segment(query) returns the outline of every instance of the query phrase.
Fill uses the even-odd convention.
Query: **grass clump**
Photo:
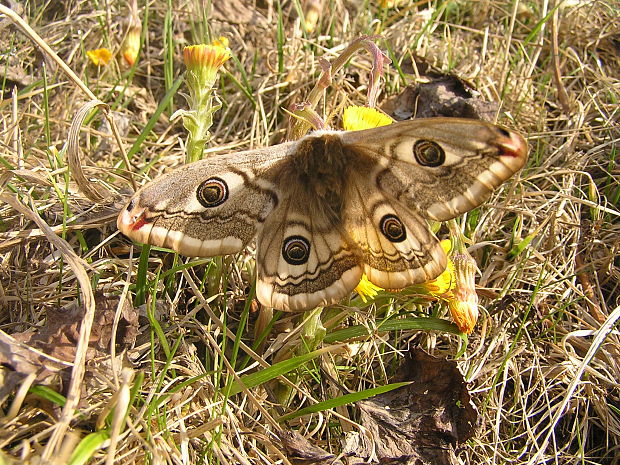
[[[311,2],[249,2],[231,1],[183,4],[157,0],[127,8],[126,2],[28,2],[14,5],[28,30],[3,5],[1,135],[2,190],[0,252],[0,334],[11,347],[22,347],[11,337],[45,325],[50,312],[76,305],[84,309],[83,321],[93,321],[95,310],[114,297],[109,323],[124,328],[123,307],[130,302],[138,308],[137,339],[130,347],[87,348],[99,325],[75,325],[69,337],[74,365],[50,356],[37,359],[47,372],[67,374],[47,387],[37,376],[18,376],[3,368],[0,390],[0,461],[34,463],[42,459],[59,463],[283,463],[278,429],[294,430],[337,455],[344,435],[360,429],[355,409],[346,396],[388,386],[403,355],[411,345],[457,361],[480,413],[477,435],[458,449],[459,460],[468,463],[614,463],[620,455],[620,342],[616,328],[620,310],[620,200],[618,103],[620,98],[618,11],[613,1],[546,3],[502,2],[359,2],[327,1],[315,15]],[[427,306],[417,297],[395,299],[383,294],[366,305],[359,299],[316,315],[287,314],[258,307],[253,300],[255,267],[252,251],[214,259],[188,259],[160,250],[130,244],[115,232],[116,213],[129,190],[184,162],[186,133],[173,112],[183,108],[183,46],[228,37],[231,58],[213,85],[223,105],[214,116],[206,155],[264,146],[285,140],[288,126],[287,109],[307,98],[321,74],[320,56],[333,61],[350,42],[364,34],[381,34],[377,44],[392,59],[379,102],[428,77],[428,70],[455,74],[470,84],[483,99],[500,103],[497,121],[527,135],[531,155],[526,169],[496,192],[490,201],[460,221],[479,269],[480,322],[466,342],[445,320],[448,309],[441,305]],[[364,103],[373,58],[361,53],[352,57],[317,103],[320,116],[340,115],[345,106]],[[72,127],[86,180],[103,198],[95,203],[72,175],[76,169],[67,140],[72,121],[85,107],[83,119]],[[137,11],[141,21],[139,54],[131,66],[122,59],[123,41]],[[107,66],[93,64],[86,52],[107,47],[116,57]]]

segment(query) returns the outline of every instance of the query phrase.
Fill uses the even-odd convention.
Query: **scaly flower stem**
[[[368,106],[373,108],[376,104],[376,100],[379,92],[380,82],[380,78],[383,72],[384,65],[392,62],[373,42],[379,36],[361,36],[350,43],[344,51],[331,63],[324,59],[320,59],[320,64],[323,69],[322,73],[314,88],[311,91],[305,103],[311,108],[315,107],[319,101],[325,89],[331,85],[332,76],[341,68],[345,65],[355,52],[362,48],[366,49],[372,56],[373,62],[371,71],[370,84],[368,91]],[[299,139],[307,133],[311,126],[305,119],[296,119],[293,124],[290,134],[293,139]],[[292,113],[297,116],[297,112],[293,109]]]
[[[188,138],[186,152],[186,159],[188,163],[202,159],[205,146],[211,137],[209,130],[213,122],[213,115],[222,105],[216,95],[213,87],[217,79],[217,73],[225,61],[231,57],[228,49],[219,45],[209,45],[202,44],[185,47],[184,52],[184,61],[187,67],[186,82],[190,94],[186,98],[189,104],[189,110],[176,112],[173,117],[181,116],[185,127],[188,132]]]
[[[206,95],[200,98],[196,109],[187,111],[183,116],[183,123],[188,132],[186,159],[188,163],[202,159],[206,143],[211,139],[211,134],[209,130],[212,125],[214,112],[221,108],[221,104],[215,95],[210,91]]]

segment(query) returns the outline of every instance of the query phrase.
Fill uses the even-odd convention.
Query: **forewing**
[[[527,159],[527,144],[519,134],[479,120],[452,118],[431,118],[401,122],[379,128],[343,133],[343,144],[356,153],[363,153],[375,162],[368,174],[377,187],[412,210],[418,211],[425,218],[440,221],[451,219],[478,206],[488,199],[492,191],[521,168]],[[426,153],[443,155],[439,163],[420,163],[429,161],[424,152],[430,147],[434,151]]]
[[[289,143],[261,149],[213,157],[183,166],[152,181],[139,190],[121,212],[117,221],[118,229],[136,241],[169,248],[184,255],[208,257],[239,252],[249,243],[260,229],[271,211],[278,205],[281,194],[274,180],[278,178],[279,165],[286,156],[293,144]]]

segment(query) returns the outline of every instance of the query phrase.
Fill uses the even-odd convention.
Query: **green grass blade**
[[[173,78],[174,76],[174,58],[175,54],[173,26],[173,8],[172,1],[168,0],[166,13],[164,21],[164,74],[165,86],[169,89],[174,86]],[[173,114],[173,99],[168,99],[167,106],[169,114]]]
[[[104,430],[89,434],[82,439],[73,452],[68,463],[70,465],[82,465],[88,462],[110,437],[110,433],[108,431]]]
[[[278,419],[279,423],[285,421],[309,414],[319,412],[353,403],[405,386],[412,382],[401,382],[399,383],[394,383],[353,393],[334,398],[312,405],[291,413],[284,415]]]
[[[246,72],[242,64],[235,55],[232,55],[231,58],[240,74],[242,82],[232,73],[226,72],[226,76],[247,98],[251,102],[254,109],[257,107],[257,102],[254,96],[254,90]]]
[[[242,376],[239,381],[235,381],[232,385],[228,396],[232,396],[242,391],[245,385],[248,389],[262,384],[279,376],[287,373],[323,354],[331,351],[334,347],[327,347],[277,363],[269,367],[254,373]]]
[[[284,71],[284,51],[285,37],[283,15],[281,0],[276,1],[277,7],[277,39],[278,61],[278,71],[281,75]]]
[[[143,305],[146,301],[146,297],[148,290],[147,282],[148,262],[150,254],[150,246],[146,244],[142,246],[138,268],[136,280],[136,295],[134,301],[134,305],[137,306]]]
[[[453,334],[467,338],[458,328],[455,324],[449,321],[442,319],[430,317],[406,317],[408,318],[385,320],[387,321],[378,321],[375,332],[414,330],[425,330],[423,331],[434,330]],[[359,338],[366,337],[374,333],[366,326],[360,325],[356,325],[332,332],[326,335],[323,342],[327,344]]]
[[[128,152],[127,156],[130,160],[140,149],[142,144],[146,139],[154,127],[162,113],[166,109],[173,98],[176,94],[179,88],[184,81],[184,74],[176,79],[164,97],[160,102],[157,108]],[[123,166],[122,162],[120,166]]]
[[[46,386],[40,385],[34,385],[30,387],[29,392],[62,407],[66,402],[66,398],[61,394]]]

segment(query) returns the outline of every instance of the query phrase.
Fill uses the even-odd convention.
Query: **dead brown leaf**
[[[477,413],[472,403],[464,380],[455,362],[434,357],[419,349],[414,349],[407,360],[403,363],[394,382],[403,381],[413,381],[410,385],[401,388],[358,403],[360,411],[360,422],[370,433],[374,441],[374,452],[380,463],[427,463],[437,465],[456,465],[455,449],[457,445],[462,443],[473,436]],[[372,449],[369,449],[362,456],[370,457]],[[361,456],[359,447],[355,454]]]
[[[45,325],[37,330],[31,330],[8,335],[0,330],[0,361],[5,382],[0,391],[0,400],[20,383],[24,376],[32,373],[36,374],[35,382],[41,384],[52,384],[56,379],[56,375],[66,368],[71,367],[75,357],[81,322],[84,315],[84,307],[76,303],[68,307],[60,309],[48,309]],[[86,357],[87,361],[102,357],[106,357],[109,353],[114,327],[114,321],[120,297],[109,297],[99,293],[95,295],[95,316]],[[130,303],[126,300],[120,310],[120,316],[116,333],[116,343],[120,349],[130,347],[135,341],[138,330],[138,314]],[[8,373],[18,373],[17,377]]]
[[[434,357],[419,349],[413,349],[400,367],[393,382],[411,381],[409,385],[356,404],[360,413],[360,423],[367,434],[348,434],[344,441],[341,459],[317,446],[295,431],[281,430],[278,434],[288,458],[294,464],[337,464],[358,465],[371,463],[390,464],[413,464],[454,465],[458,463],[455,454],[456,447],[473,436],[477,415],[464,380],[455,362]]]
[[[498,105],[493,102],[487,102],[475,96],[469,85],[454,75],[435,76],[429,81],[408,86],[398,95],[387,100],[382,107],[384,111],[399,121],[412,118],[445,117],[457,117],[481,119],[489,121],[494,121],[498,111]]]
[[[343,465],[341,461],[337,459],[335,455],[328,452],[321,448],[314,445],[307,439],[303,436],[295,431],[291,430],[279,430],[277,432],[288,459],[294,465],[306,465],[310,464],[327,465]]]

